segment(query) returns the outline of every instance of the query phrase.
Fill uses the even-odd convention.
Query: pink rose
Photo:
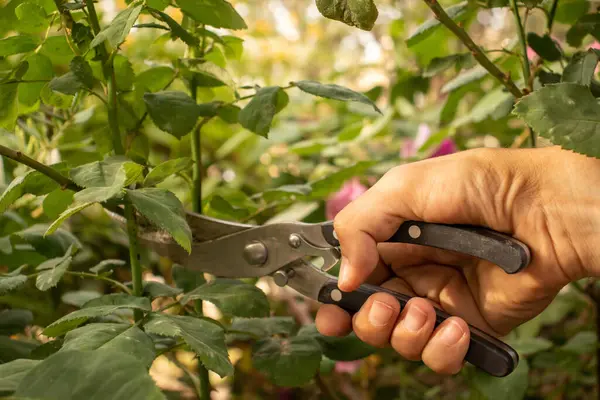
[[[417,135],[415,139],[409,139],[404,142],[400,152],[401,156],[404,158],[412,157],[416,155],[418,150],[427,140],[431,135],[431,131],[427,124],[420,124],[418,130]],[[440,144],[428,157],[429,158],[437,157],[454,153],[458,151],[457,146],[451,138],[445,138]]]
[[[339,361],[335,363],[335,368],[334,368],[337,373],[343,373],[352,374],[356,373],[359,369],[361,365],[362,360],[357,360],[353,361]]]
[[[536,52],[530,47],[528,45],[527,50],[527,57],[530,62],[532,62],[536,60],[538,56]]]
[[[367,190],[367,187],[360,183],[359,178],[352,178],[344,183],[340,190],[329,198],[326,203],[326,218],[330,220],[334,219],[337,214],[346,206]]]
[[[447,155],[452,154],[458,151],[457,147],[453,140],[449,138],[447,138],[442,141],[438,147],[428,158],[432,158]]]

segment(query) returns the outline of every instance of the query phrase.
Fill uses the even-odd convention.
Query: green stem
[[[67,188],[76,191],[81,189],[72,181],[55,170],[23,154],[22,152],[13,150],[4,146],[0,145],[0,155],[6,157],[22,164],[24,164],[54,180],[55,181],[64,188]]]
[[[117,287],[118,287],[128,294],[132,294],[131,290],[126,286],[120,282],[104,276],[100,275],[96,275],[91,273],[79,272],[67,271],[65,274],[79,277],[84,278],[88,278],[98,280],[105,281],[112,284]]]
[[[111,136],[115,153],[118,155],[124,154],[125,152],[122,142],[118,121],[118,115],[117,90],[116,79],[114,69],[112,63],[112,57],[108,62],[105,69],[107,74],[108,104],[108,117],[110,129],[112,134]]]
[[[527,53],[527,40],[525,35],[525,31],[520,17],[519,11],[516,0],[511,0],[511,5],[513,13],[518,36],[521,47],[521,51],[524,58],[523,69],[523,76],[525,84],[528,85],[529,83],[531,74],[530,69],[530,65]]]
[[[138,237],[138,228],[135,216],[134,206],[128,203],[125,206],[125,217],[127,221],[127,232],[129,239],[129,249],[131,270],[132,274],[133,290],[133,295],[139,297],[143,296],[142,275],[142,270],[140,260],[140,255]],[[139,321],[143,318],[143,314],[141,310],[135,310],[134,315],[136,321]]]
[[[552,30],[554,21],[557,9],[558,4],[558,0],[553,0],[553,2],[550,11],[548,15],[547,27],[549,34]]]
[[[509,75],[504,74],[484,53],[474,42],[468,34],[452,20],[436,0],[425,0],[425,2],[430,8],[440,22],[456,35],[471,52],[480,65],[484,68],[495,78],[509,90],[515,98],[519,98],[524,95],[512,80]]]

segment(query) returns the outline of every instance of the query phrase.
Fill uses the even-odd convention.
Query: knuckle
[[[393,335],[390,343],[393,349],[404,358],[411,361],[420,361],[422,358],[422,349],[415,346],[400,335]]]

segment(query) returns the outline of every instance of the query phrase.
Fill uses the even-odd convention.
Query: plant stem
[[[553,0],[553,2],[548,16],[547,27],[549,33],[552,31],[553,25],[557,9],[558,4],[558,0]]]
[[[125,217],[127,221],[127,232],[129,239],[129,249],[133,288],[133,295],[140,297],[143,295],[142,277],[142,271],[141,267],[138,237],[138,228],[135,216],[135,211],[132,204],[126,203],[125,206]],[[143,314],[141,310],[135,310],[134,314],[136,322],[141,320],[143,318]]]
[[[55,181],[64,188],[70,189],[76,191],[81,189],[72,181],[55,170],[23,154],[22,152],[13,150],[4,146],[0,145],[0,155],[8,158],[20,163],[24,164],[54,180]]]
[[[436,0],[425,0],[425,2],[433,12],[439,21],[455,34],[465,45],[471,52],[480,65],[484,68],[494,77],[507,88],[510,93],[512,93],[515,98],[519,98],[524,95],[512,80],[509,75],[503,73],[484,53],[474,42],[468,34],[452,20]]]
[[[530,65],[527,53],[527,42],[523,25],[520,16],[519,11],[516,0],[511,0],[511,5],[513,13],[518,36],[521,47],[521,51],[523,55],[524,59],[523,68],[523,78],[526,85],[529,83],[531,74],[530,69]]]
[[[83,278],[87,278],[105,281],[110,283],[117,287],[118,287],[128,294],[132,294],[131,290],[126,286],[120,282],[104,276],[100,275],[96,275],[91,273],[79,272],[67,271],[65,274],[79,277]]]

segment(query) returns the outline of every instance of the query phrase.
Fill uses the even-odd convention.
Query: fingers
[[[318,311],[315,320],[315,324],[318,331],[325,336],[346,336],[352,329],[352,320],[349,314],[338,306],[325,304],[321,306]]]
[[[455,374],[459,372],[465,362],[463,361],[468,349],[470,338],[470,332],[466,323],[461,319],[457,317],[450,317],[443,322],[436,330],[422,352],[422,359],[425,364],[437,373],[444,374]]]
[[[353,318],[353,329],[357,336],[363,341],[377,347],[383,347],[389,344],[390,336],[396,324],[396,321],[400,313],[400,305],[394,296],[386,293],[377,293],[369,297],[360,310]]]

